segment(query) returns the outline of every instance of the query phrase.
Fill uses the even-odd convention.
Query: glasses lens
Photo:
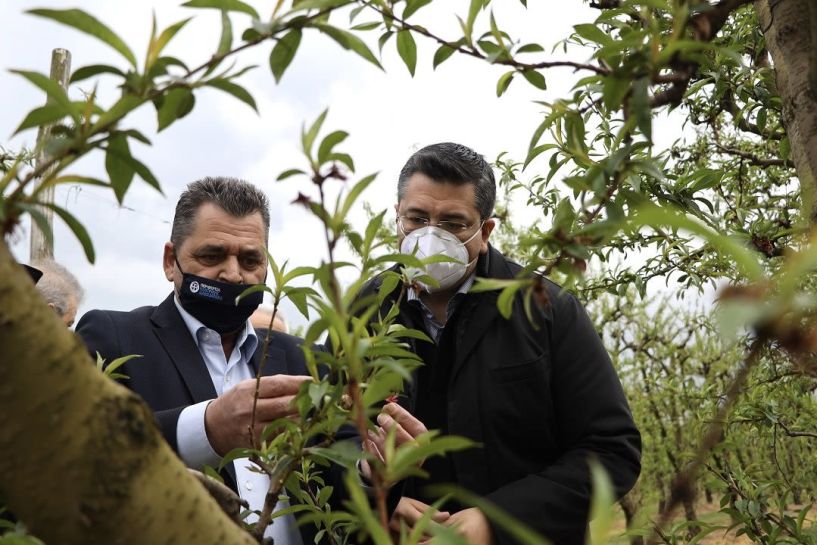
[[[438,224],[439,227],[453,234],[457,234],[461,233],[469,227],[466,225],[458,222],[444,221],[440,221]]]

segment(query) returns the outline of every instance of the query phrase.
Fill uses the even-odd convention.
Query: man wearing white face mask
[[[640,470],[640,439],[619,381],[599,337],[579,302],[551,281],[541,280],[549,303],[534,306],[532,322],[526,315],[522,293],[515,297],[511,319],[502,318],[497,309],[498,292],[469,293],[476,277],[512,279],[523,269],[489,245],[495,196],[494,174],[481,155],[459,144],[443,143],[420,149],[404,165],[398,182],[397,225],[402,252],[422,257],[445,255],[453,260],[428,265],[423,272],[437,282],[422,282],[411,288],[400,305],[400,323],[425,332],[432,342],[410,339],[413,349],[425,362],[405,388],[404,402],[386,404],[377,419],[379,429],[368,438],[366,447],[376,454],[382,453],[386,434],[393,429],[398,443],[409,441],[429,428],[470,438],[482,446],[426,460],[423,466],[429,479],[410,478],[392,490],[396,505],[391,522],[393,529],[414,525],[435,499],[424,491],[426,484],[455,483],[484,497],[557,545],[583,545],[592,493],[588,460],[595,457],[609,473],[619,498],[634,485]],[[515,545],[515,539],[491,524],[480,510],[448,501],[433,517],[437,522],[454,526],[473,544]],[[388,311],[399,294],[399,288],[384,301],[382,311]],[[375,292],[381,284],[376,278],[363,294]]]

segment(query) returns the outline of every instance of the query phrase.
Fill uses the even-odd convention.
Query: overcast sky
[[[453,57],[435,72],[430,67],[435,46],[420,37],[416,77],[411,78],[390,41],[383,54],[384,72],[314,32],[307,33],[291,67],[277,86],[266,63],[272,44],[265,44],[240,57],[239,63],[260,65],[242,79],[259,104],[260,115],[228,95],[209,89],[198,94],[194,112],[157,136],[153,108],[143,108],[129,122],[153,139],[153,147],[134,147],[136,155],[150,167],[162,183],[164,196],[137,180],[120,208],[111,193],[95,187],[63,187],[57,191],[57,202],[83,220],[95,242],[97,262],[89,265],[76,241],[57,220],[55,257],[76,274],[88,293],[78,315],[92,308],[126,309],[159,303],[172,288],[162,275],[162,246],[169,236],[174,204],[186,184],[210,174],[242,177],[265,189],[271,200],[270,250],[277,258],[298,265],[317,264],[324,253],[318,222],[290,201],[310,185],[304,180],[274,182],[279,172],[304,165],[299,150],[300,126],[330,108],[325,130],[346,129],[351,135],[342,148],[355,158],[359,177],[378,170],[379,177],[364,196],[376,211],[394,206],[397,171],[413,151],[427,144],[449,140],[468,144],[492,161],[501,150],[523,158],[532,132],[541,120],[541,109],[533,100],[549,100],[566,94],[577,77],[567,68],[548,71],[548,92],[537,91],[522,80],[514,82],[501,99],[495,97],[495,83],[504,70],[473,59]],[[183,17],[196,16],[166,51],[194,65],[206,60],[215,48],[220,32],[218,13],[177,7],[181,2],[162,0],[131,2],[108,0],[4,0],[4,30],[0,52],[0,104],[0,140],[9,148],[34,145],[35,131],[29,131],[12,140],[11,135],[27,111],[45,101],[38,89],[6,70],[16,68],[47,72],[53,47],[69,48],[73,56],[73,68],[97,63],[125,64],[119,55],[94,39],[63,26],[23,13],[34,7],[64,8],[79,7],[93,14],[118,32],[140,58],[146,47],[153,9],[162,28]],[[580,1],[530,0],[527,12],[516,0],[495,1],[497,19],[513,36],[551,45],[570,34],[572,25],[592,21],[597,13]],[[446,36],[457,36],[456,14],[466,13],[468,1],[441,0],[421,11],[419,21]],[[105,178],[103,155],[97,153],[77,163],[71,172]],[[28,228],[26,224],[13,242],[13,252],[20,261],[28,261]],[[246,16],[233,15],[237,37],[250,20]],[[274,1],[253,2],[260,13],[269,12]],[[284,310],[292,323],[304,323],[291,306]],[[110,101],[116,90],[103,87],[102,96]],[[332,21],[342,26],[348,19],[339,17]],[[80,90],[73,88],[71,94],[80,99]]]

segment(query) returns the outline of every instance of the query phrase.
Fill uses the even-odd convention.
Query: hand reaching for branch
[[[205,427],[208,439],[214,450],[222,456],[234,448],[249,447],[253,444],[249,429],[251,424],[256,384],[256,379],[249,379],[241,382],[208,405],[205,414]],[[253,434],[256,441],[266,425],[277,419],[298,414],[292,402],[301,384],[312,379],[308,376],[274,375],[261,377]]]

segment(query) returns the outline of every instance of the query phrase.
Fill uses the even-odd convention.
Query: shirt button
[[[246,481],[245,486],[248,491],[252,491],[253,490],[253,486],[252,482],[248,481]]]

